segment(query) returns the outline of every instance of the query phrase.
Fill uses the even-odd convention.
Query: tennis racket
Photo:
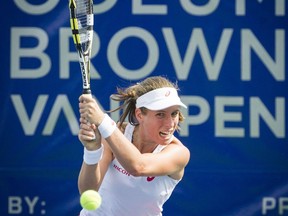
[[[78,54],[81,71],[82,77],[83,90],[82,93],[84,94],[88,94],[92,97],[91,93],[90,84],[90,63],[93,35],[94,18],[93,11],[93,0],[69,0],[70,18],[70,24],[72,32],[73,40]],[[92,138],[95,139],[95,136]]]
[[[82,94],[91,94],[90,83],[90,62],[92,45],[93,37],[93,27],[94,23],[93,8],[93,0],[69,0],[70,18],[70,22],[72,33],[74,43],[78,54],[81,71],[82,76],[83,90]]]

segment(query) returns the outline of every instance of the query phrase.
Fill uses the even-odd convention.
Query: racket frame
[[[77,52],[79,59],[80,66],[82,78],[83,89],[82,93],[85,94],[91,94],[90,81],[91,53],[93,38],[94,15],[93,14],[93,1],[91,0],[85,0],[89,5],[86,18],[87,20],[87,30],[86,35],[84,35],[86,41],[85,44],[81,42],[81,37],[83,37],[84,36],[80,34],[79,29],[79,21],[76,15],[77,5],[78,0],[69,0],[70,18],[70,24],[72,32],[73,39]]]

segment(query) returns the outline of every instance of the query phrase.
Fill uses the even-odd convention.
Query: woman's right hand
[[[94,150],[95,150],[101,147],[101,135],[98,130],[96,126],[94,124],[90,124],[87,120],[81,117],[80,120],[80,129],[78,135],[78,137],[84,147],[86,147],[86,149],[91,151]]]

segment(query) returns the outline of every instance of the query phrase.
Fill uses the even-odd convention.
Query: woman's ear
[[[135,111],[135,116],[138,122],[140,123],[142,119],[143,115],[142,116],[142,112],[140,108],[136,108]]]

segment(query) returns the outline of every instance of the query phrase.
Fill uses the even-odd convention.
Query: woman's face
[[[158,144],[169,144],[170,140],[176,129],[178,125],[179,121],[179,107],[177,104],[176,106],[172,106],[165,109],[156,111],[148,110],[145,114],[143,113],[141,114],[141,118],[139,122],[141,126],[142,134],[143,135],[145,140],[149,142],[155,142]]]

